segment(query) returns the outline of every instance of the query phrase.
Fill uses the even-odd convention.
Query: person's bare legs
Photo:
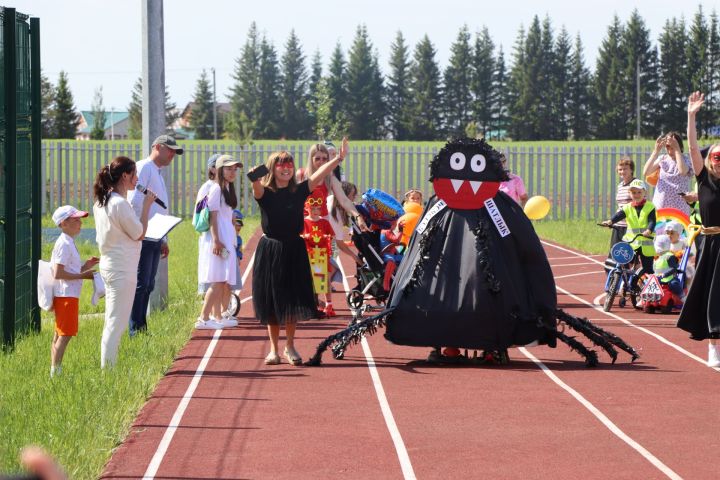
[[[57,367],[61,365],[67,345],[72,338],[71,336],[58,336],[56,332],[57,339],[53,344],[53,354],[51,360],[51,364],[53,367]]]
[[[268,323],[267,327],[270,343],[270,351],[263,362],[267,365],[276,365],[280,363],[280,357],[278,353],[278,344],[280,329],[280,325],[276,323],[277,324],[272,324]]]
[[[302,359],[294,347],[294,340],[296,329],[296,323],[286,323],[285,327],[286,339],[286,344],[284,354],[289,363],[293,365],[299,365],[302,363]]]
[[[215,313],[221,301],[223,290],[222,284],[216,283],[212,283],[208,288],[204,300],[203,306],[201,312],[201,320],[208,320],[211,314]],[[214,318],[220,318],[219,316]]]

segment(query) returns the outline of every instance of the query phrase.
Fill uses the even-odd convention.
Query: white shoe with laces
[[[710,367],[720,367],[720,345],[708,344],[708,358],[707,365]]]
[[[221,319],[215,321],[219,323],[224,327],[234,327],[238,326],[239,322],[238,322],[237,318],[234,317],[229,315],[227,316],[223,315]]]
[[[195,324],[196,329],[219,330],[223,329],[223,325],[215,320],[211,318],[207,320],[203,320],[199,317]]]

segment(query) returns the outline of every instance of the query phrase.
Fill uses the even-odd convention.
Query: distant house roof
[[[110,112],[106,110],[105,115],[104,130],[110,129],[113,125],[116,125],[126,120],[129,116],[129,112],[115,111]],[[81,111],[82,119],[78,133],[81,134],[89,134],[92,130],[94,123],[94,116],[92,111]]]

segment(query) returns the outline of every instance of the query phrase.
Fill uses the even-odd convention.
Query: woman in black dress
[[[300,236],[304,227],[304,204],[311,191],[325,179],[344,158],[348,150],[348,139],[343,139],[342,147],[337,156],[317,169],[307,180],[296,183],[294,161],[290,152],[282,151],[271,154],[265,164],[270,173],[252,182],[253,194],[261,209],[261,226],[264,234],[258,244],[253,270],[252,290],[255,313],[261,323],[267,325],[271,348],[264,364],[273,365],[279,364],[278,343],[280,326],[284,324],[286,335],[285,357],[291,365],[298,365],[303,362],[294,347],[294,337],[297,321],[312,318],[316,312],[316,307],[310,267],[304,240]]]
[[[704,95],[698,91],[690,95],[688,103],[688,119],[687,134],[693,168],[697,178],[699,207],[703,224],[704,245],[699,257],[696,272],[678,321],[677,326],[690,333],[690,338],[697,340],[708,339],[708,367],[720,367],[720,292],[720,144],[714,144],[709,150],[707,156],[703,159],[698,146],[695,121],[696,114],[704,102]]]

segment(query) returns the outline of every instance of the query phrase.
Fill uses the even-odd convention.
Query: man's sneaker
[[[219,330],[223,328],[222,324],[217,322],[215,319],[203,320],[199,318],[198,319],[195,324],[195,328],[198,329]]]
[[[707,365],[710,367],[720,367],[720,345],[708,344],[708,360]]]
[[[238,326],[238,321],[235,317],[229,316],[223,316],[221,319],[217,320],[212,319],[224,327],[234,327]]]

